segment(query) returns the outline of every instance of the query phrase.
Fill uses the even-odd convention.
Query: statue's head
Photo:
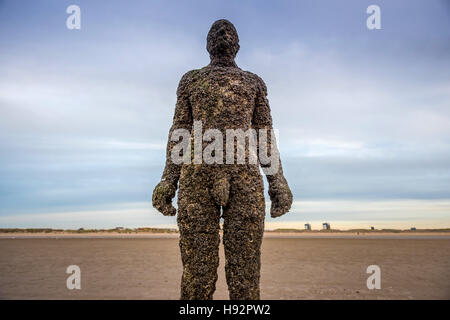
[[[211,56],[216,57],[229,57],[234,59],[240,47],[239,44],[239,38],[236,30],[233,24],[227,20],[222,19],[214,22],[207,36],[207,50]]]

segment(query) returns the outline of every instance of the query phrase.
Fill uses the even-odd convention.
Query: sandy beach
[[[266,233],[262,249],[261,299],[450,299],[450,239],[449,235],[432,233],[428,234],[288,234]],[[2,234],[0,238],[0,299],[178,299],[182,267],[178,247],[178,234],[117,235],[105,234],[86,235]],[[70,265],[78,265],[81,269],[81,290],[67,290],[66,285],[66,268]],[[378,265],[381,269],[381,290],[369,290],[366,286],[367,275],[366,268],[370,265]],[[221,246],[219,274],[215,299],[228,299],[228,294],[225,281],[223,248]]]

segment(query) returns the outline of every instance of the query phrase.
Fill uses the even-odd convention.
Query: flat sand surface
[[[262,249],[261,299],[450,299],[450,237],[434,235],[412,236],[384,235],[374,236],[320,236],[279,235],[266,233]],[[15,235],[1,236],[0,241],[0,299],[178,299],[182,267],[179,251],[177,234],[164,235],[136,236],[93,236],[36,236],[32,237]],[[68,290],[66,286],[66,268],[70,265],[78,265],[81,269],[81,290]],[[365,272],[368,265],[378,265],[381,269],[381,290],[368,290],[365,281],[370,275]],[[221,245],[219,275],[214,299],[228,299],[225,279],[223,249]]]

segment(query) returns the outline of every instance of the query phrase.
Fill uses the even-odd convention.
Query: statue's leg
[[[208,203],[183,203],[179,203],[178,218],[178,224],[180,232],[180,242],[179,242],[183,267],[183,271],[181,283],[181,299],[186,300],[190,299],[201,300],[212,299],[216,287],[217,275],[217,270],[219,263],[219,255],[218,253],[220,240],[219,231],[220,207],[211,201]]]
[[[260,278],[260,251],[264,227],[265,205],[262,180],[259,174],[252,175],[240,175],[238,181],[235,180],[232,185],[231,196],[227,207],[224,208],[224,229],[223,240],[226,260],[225,269],[230,298],[234,300],[240,299],[253,300],[258,300],[260,296],[259,284]]]

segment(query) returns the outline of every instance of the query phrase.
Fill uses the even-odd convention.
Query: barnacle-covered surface
[[[264,226],[265,206],[263,181],[259,169],[258,163],[252,164],[248,162],[248,150],[245,151],[246,164],[227,164],[225,146],[223,154],[223,163],[208,164],[204,163],[198,164],[193,163],[179,164],[173,163],[170,155],[172,148],[177,142],[170,139],[172,132],[177,129],[184,128],[192,132],[194,121],[201,121],[203,132],[208,129],[217,129],[223,132],[223,146],[226,142],[225,137],[226,129],[272,129],[272,122],[265,83],[257,75],[240,69],[234,61],[239,45],[238,35],[233,25],[228,20],[218,20],[212,26],[207,38],[207,48],[211,58],[210,64],[202,69],[189,71],[182,77],[177,92],[177,101],[173,123],[169,135],[166,164],[161,183],[154,190],[153,205],[165,215],[174,215],[174,209],[170,203],[179,182],[178,209],[177,220],[180,232],[180,246],[183,268],[181,291],[181,299],[212,299],[217,278],[220,217],[224,218],[223,237],[226,260],[226,276],[231,299],[259,299],[260,257],[260,250]],[[273,217],[287,213],[292,203],[292,194],[283,175],[281,163],[279,169],[275,174],[267,176],[272,204],[271,212]],[[203,149],[210,143],[203,141]],[[236,146],[234,150],[235,161],[237,156]]]

